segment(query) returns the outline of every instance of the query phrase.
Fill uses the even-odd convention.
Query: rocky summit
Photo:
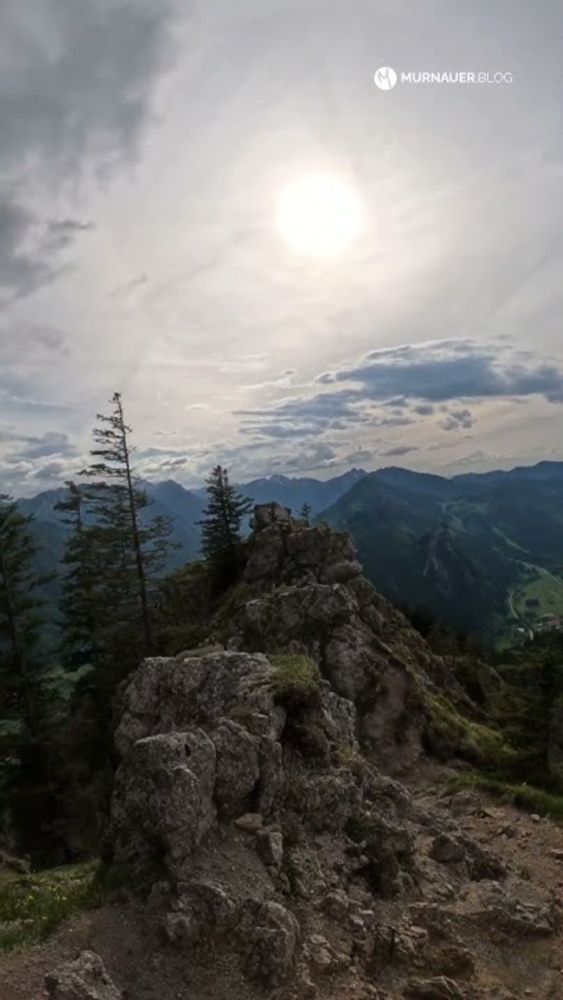
[[[256,507],[243,576],[217,613],[207,646],[167,658],[147,658],[120,689],[115,743],[119,759],[104,842],[106,862],[145,887],[142,897],[122,890],[108,909],[110,930],[89,933],[98,953],[84,952],[48,975],[45,988],[51,1000],[258,1000],[265,997],[349,1000],[563,998],[559,964],[561,901],[555,881],[541,885],[517,853],[541,833],[552,845],[563,839],[558,828],[488,806],[473,792],[448,790],[446,760],[458,767],[500,749],[499,738],[457,688],[445,661],[434,655],[403,617],[364,580],[350,538],[321,524],[310,527],[276,504]]]

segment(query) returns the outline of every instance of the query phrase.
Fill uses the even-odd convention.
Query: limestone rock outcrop
[[[323,523],[311,527],[291,517],[288,510],[273,504],[256,508],[244,579],[251,593],[240,608],[235,623],[236,642],[241,649],[274,652],[304,652],[315,660],[337,694],[354,702],[358,711],[359,733],[388,768],[412,763],[421,752],[421,735],[425,721],[421,693],[427,678],[425,667],[432,669],[432,659],[403,617],[363,578],[350,535],[335,532]]]
[[[84,951],[74,960],[65,964],[55,971],[46,975],[45,984],[47,994],[51,1000],[122,1000],[122,995],[109,976],[101,959],[96,953]]]
[[[197,978],[197,970],[217,966],[224,978],[221,996],[255,998],[275,993],[281,998],[353,996],[378,998],[486,996],[472,987],[479,965],[464,943],[464,928],[511,928],[522,936],[549,935],[558,913],[543,894],[529,901],[523,879],[462,829],[454,811],[438,797],[420,800],[396,778],[396,772],[423,760],[428,691],[435,692],[438,673],[445,668],[396,611],[363,579],[349,538],[320,525],[310,528],[276,505],[257,507],[242,584],[221,642],[201,650],[146,659],[120,690],[116,744],[119,756],[106,839],[107,859],[145,872],[154,885],[149,898],[151,920],[172,959]],[[59,1000],[115,1000],[114,996],[67,996]]]

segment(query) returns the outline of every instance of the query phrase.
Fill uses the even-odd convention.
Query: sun
[[[278,198],[276,216],[277,228],[291,249],[296,253],[316,258],[338,257],[348,249],[362,230],[362,211],[360,202],[352,186],[336,176],[328,173],[314,173],[299,177],[287,183]]]

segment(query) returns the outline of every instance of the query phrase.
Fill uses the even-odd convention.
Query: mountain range
[[[322,515],[330,524],[353,534],[367,575],[388,598],[398,604],[428,608],[441,620],[496,642],[508,642],[523,634],[556,626],[563,611],[563,463],[541,462],[537,466],[445,478],[392,467],[367,475]]]
[[[310,504],[313,516],[353,535],[367,576],[385,596],[397,604],[428,609],[442,621],[495,642],[509,642],[528,633],[556,627],[563,616],[563,462],[542,462],[533,466],[449,478],[392,467],[369,473],[356,469],[326,481],[305,477],[272,476],[237,485],[240,491],[257,503],[275,501],[297,512],[304,502]],[[203,489],[189,490],[172,480],[143,483],[152,500],[150,515],[164,514],[172,518],[175,545],[170,561],[170,570],[197,557],[200,541],[199,522],[206,502]],[[54,565],[63,551],[66,530],[53,506],[65,494],[62,487],[19,501],[21,511],[35,515],[35,528],[42,546],[42,569]]]

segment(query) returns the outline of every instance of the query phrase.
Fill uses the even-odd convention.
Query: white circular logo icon
[[[374,84],[381,90],[388,91],[394,88],[397,82],[397,72],[392,68],[388,66],[377,68],[374,77]]]

